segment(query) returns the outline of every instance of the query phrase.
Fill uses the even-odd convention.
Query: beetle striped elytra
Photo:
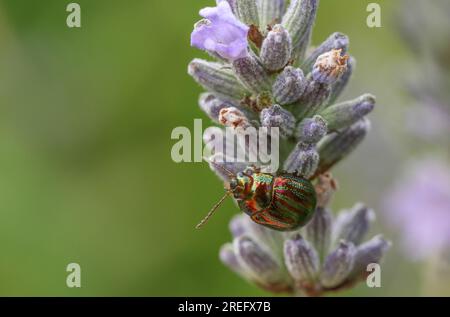
[[[250,167],[242,172],[235,175],[229,171],[225,171],[230,175],[230,185],[225,195],[211,210],[208,214],[197,226],[197,229],[201,227],[207,222],[228,196],[233,196],[241,210],[249,216],[255,222],[266,227],[280,231],[293,231],[307,224],[314,214],[317,202],[315,189],[309,180],[303,178],[298,175],[285,173],[276,174],[262,173],[259,168]],[[225,170],[222,166],[212,163],[218,168]]]

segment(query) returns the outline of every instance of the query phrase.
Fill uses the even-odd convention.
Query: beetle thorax
[[[270,204],[272,196],[272,189],[274,177],[270,174],[256,173],[251,175],[243,174],[238,174],[235,179],[235,180],[231,182],[231,189],[234,194],[234,198],[237,200],[245,201],[249,209],[256,211],[262,209],[266,207]]]

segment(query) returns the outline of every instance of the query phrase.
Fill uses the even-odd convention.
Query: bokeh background
[[[206,118],[196,105],[200,89],[187,74],[187,66],[190,60],[203,54],[189,46],[189,37],[200,8],[213,4],[213,0],[116,0],[76,1],[82,7],[82,29],[69,29],[66,24],[68,0],[0,0],[0,295],[77,296],[250,296],[269,295],[246,283],[223,266],[218,259],[219,246],[230,240],[228,221],[237,210],[230,200],[203,231],[194,230],[195,225],[223,193],[223,187],[205,164],[175,164],[171,159],[171,130],[179,125],[192,128],[194,118]],[[411,262],[397,246],[398,233],[391,227],[383,209],[386,193],[407,160],[419,152],[403,129],[403,117],[412,101],[404,86],[405,73],[414,65],[414,56],[400,38],[395,26],[400,0],[377,0],[382,7],[382,28],[367,28],[366,23],[368,1],[338,1],[322,0],[312,42],[317,44],[336,30],[350,35],[352,55],[357,57],[358,68],[345,97],[353,97],[368,92],[378,95],[378,107],[372,116],[373,129],[368,139],[355,153],[335,170],[341,188],[334,202],[335,210],[352,206],[357,201],[363,201],[377,210],[378,218],[374,233],[382,232],[395,243],[382,267],[382,289],[368,289],[364,284],[341,295],[358,296],[426,295],[423,278],[426,265],[423,261]],[[78,262],[82,269],[82,289],[69,289],[66,285],[66,264]]]

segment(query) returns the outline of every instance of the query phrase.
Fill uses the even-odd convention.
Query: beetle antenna
[[[229,170],[225,167],[209,159],[205,158],[204,158],[207,162],[211,164],[217,169],[219,169],[223,171],[231,178],[235,177],[235,174]]]
[[[196,229],[200,229],[201,228],[205,225],[214,214],[218,208],[222,205],[226,198],[232,193],[231,191],[227,191],[225,195],[221,198],[219,202],[215,205],[213,207],[206,216],[196,227]]]

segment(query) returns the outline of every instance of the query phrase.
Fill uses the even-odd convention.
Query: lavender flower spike
[[[215,0],[216,6],[199,11],[204,19],[197,23],[191,37],[191,44],[209,53],[214,59],[210,61],[195,59],[189,65],[188,72],[206,91],[199,99],[199,106],[217,126],[208,128],[203,135],[205,146],[204,158],[227,188],[238,175],[247,175],[256,180],[247,190],[253,194],[244,199],[257,209],[258,215],[266,215],[269,219],[283,210],[272,197],[289,197],[289,192],[277,191],[264,183],[265,175],[281,181],[293,176],[302,178],[315,188],[317,204],[313,215],[307,218],[301,229],[289,233],[277,231],[258,224],[254,217],[250,217],[239,202],[241,213],[230,222],[233,241],[220,250],[220,260],[241,277],[272,293],[287,293],[293,295],[317,296],[349,288],[367,276],[366,264],[379,261],[391,244],[380,237],[361,244],[373,218],[372,210],[359,204],[349,213],[335,219],[330,204],[337,185],[329,170],[350,154],[363,140],[370,128],[370,122],[365,116],[374,108],[375,98],[367,93],[356,99],[335,103],[351,79],[356,60],[349,55],[349,38],[341,33],[334,33],[314,50],[310,45],[319,0]],[[291,221],[290,214],[278,219],[285,224]],[[261,196],[268,196],[270,190],[270,202]],[[286,187],[286,191],[296,190]]]
[[[205,8],[200,11],[200,15],[206,19],[196,24],[194,30],[191,35],[191,45],[198,48],[212,53],[231,61],[247,56],[248,52],[248,48],[247,36],[249,27],[237,19],[233,13],[228,1],[222,1],[217,4],[217,7],[211,7]]]

